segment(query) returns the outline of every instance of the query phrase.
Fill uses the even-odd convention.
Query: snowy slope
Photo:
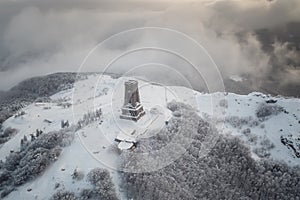
[[[300,158],[296,158],[296,157],[292,150],[283,145],[281,141],[281,136],[294,138],[295,141],[294,146],[298,146],[298,152],[300,142],[295,140],[300,137],[300,100],[295,98],[273,97],[259,93],[252,93],[248,95],[229,94],[224,97],[228,103],[228,108],[226,109],[224,114],[226,119],[229,119],[233,116],[235,116],[248,119],[250,117],[254,123],[249,123],[238,127],[234,127],[225,120],[225,123],[217,124],[221,132],[238,136],[250,146],[252,150],[262,147],[261,142],[268,140],[275,146],[269,150],[270,157],[276,160],[283,161],[292,166],[300,164]],[[273,115],[268,117],[262,121],[256,117],[256,111],[261,104],[266,105],[274,105],[282,107],[285,110],[277,115]],[[200,104],[205,103],[204,95],[198,95]],[[277,101],[275,104],[265,104],[269,99]],[[257,141],[249,141],[249,136],[257,138]],[[246,134],[249,130],[245,129],[250,129],[250,133]],[[211,95],[221,95],[217,93]],[[258,122],[258,125],[254,124]]]
[[[163,86],[139,80],[139,87],[142,104],[147,114],[137,123],[125,120],[119,118],[123,101],[124,81],[130,78],[124,78],[114,79],[109,76],[100,76],[95,74],[75,83],[74,88],[63,91],[51,96],[51,102],[35,103],[23,109],[26,114],[17,118],[12,117],[3,123],[3,128],[11,127],[19,130],[17,135],[3,145],[0,149],[0,159],[4,160],[11,150],[18,151],[20,146],[20,140],[25,135],[30,138],[30,134],[34,133],[36,129],[41,129],[45,133],[61,128],[61,120],[67,120],[73,125],[84,116],[83,115],[101,108],[103,115],[101,120],[92,123],[75,133],[75,139],[71,145],[63,149],[62,153],[58,160],[54,163],[38,178],[20,187],[4,199],[48,199],[55,191],[55,184],[60,183],[59,189],[64,188],[70,191],[79,192],[79,188],[87,188],[91,187],[85,179],[78,181],[73,180],[71,176],[75,169],[81,170],[86,174],[95,167],[107,168],[111,173],[120,198],[124,200],[119,181],[117,169],[119,169],[118,162],[119,156],[113,147],[117,144],[114,140],[119,133],[128,134],[132,129],[136,130],[138,137],[148,137],[147,133],[151,133],[155,130],[160,129],[171,116],[171,112],[166,107],[167,103],[173,100],[180,101],[191,105],[197,110],[199,115],[215,121],[220,133],[234,135],[241,138],[252,150],[254,158],[258,159],[257,150],[265,146],[264,141],[271,143],[272,147],[266,150],[270,158],[282,161],[294,166],[300,164],[300,158],[296,157],[292,149],[284,145],[281,141],[281,136],[289,138],[296,144],[300,134],[300,100],[295,98],[287,99],[283,97],[271,97],[258,93],[252,93],[248,95],[225,94],[221,93],[203,94],[183,87]],[[277,100],[275,104],[284,108],[285,112],[270,116],[260,122],[255,113],[260,104],[270,99]],[[232,126],[231,119],[250,119],[251,116],[251,123],[247,123],[237,126]],[[223,98],[226,102],[226,106],[219,103]],[[70,107],[64,106],[71,103]],[[45,121],[45,119],[51,121],[51,123]],[[27,192],[29,188],[33,190]]]

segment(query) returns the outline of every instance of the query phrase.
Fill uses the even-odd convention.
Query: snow
[[[117,135],[116,140],[123,141],[132,142],[136,142],[136,130],[129,130],[124,132],[124,129],[123,132],[121,132]]]
[[[51,96],[52,102],[32,104],[23,109],[27,114],[16,118],[11,117],[2,124],[4,128],[10,127],[18,129],[17,135],[3,145],[0,149],[0,159],[4,160],[11,150],[18,151],[21,139],[25,134],[29,139],[31,133],[35,133],[36,129],[41,129],[44,133],[61,129],[61,120],[69,120],[71,125],[82,119],[83,115],[101,108],[103,115],[101,121],[94,122],[76,132],[75,139],[71,145],[63,149],[62,153],[58,160],[46,169],[47,170],[36,179],[19,187],[17,191],[13,192],[4,199],[48,199],[56,191],[54,187],[58,183],[67,190],[78,192],[78,188],[87,188],[91,187],[86,179],[78,181],[72,179],[71,175],[75,169],[83,171],[85,175],[92,169],[98,167],[109,169],[119,196],[124,199],[120,186],[120,181],[118,175],[119,168],[118,164],[119,156],[112,148],[117,145],[120,149],[130,149],[135,141],[141,138],[145,138],[162,128],[172,115],[171,111],[167,109],[167,103],[173,100],[184,102],[192,106],[200,116],[210,116],[216,119],[224,119],[232,116],[257,118],[254,113],[259,104],[271,98],[277,100],[276,104],[283,107],[288,113],[281,113],[268,119],[257,126],[252,127],[245,125],[241,128],[236,128],[221,120],[216,120],[216,126],[220,133],[234,135],[241,138],[252,150],[253,158],[259,159],[253,150],[261,146],[260,142],[267,137],[275,146],[270,152],[273,159],[282,161],[292,166],[300,165],[300,159],[295,157],[292,151],[282,144],[280,140],[280,135],[299,137],[300,133],[300,99],[279,97],[272,97],[258,93],[252,93],[248,95],[240,95],[229,93],[222,93],[204,94],[183,87],[173,86],[164,86],[139,80],[139,86],[141,101],[146,113],[138,122],[120,119],[121,109],[123,105],[124,83],[128,78],[115,79],[108,76],[100,76],[95,74],[89,76],[85,79],[76,82],[73,89],[65,90]],[[243,132],[245,128],[250,128],[252,134],[258,137],[256,144],[249,141]],[[221,107],[218,102],[224,98],[228,103],[228,108]],[[70,103],[72,107],[63,107],[63,103]],[[116,137],[124,142],[116,143]],[[52,123],[44,122],[49,119]],[[28,192],[28,187],[33,190]]]
[[[231,78],[230,79],[236,82],[241,82],[245,79],[237,75],[233,75],[229,77]]]
[[[285,136],[292,135],[299,138],[300,134],[300,126],[299,122],[300,116],[300,100],[296,98],[272,97],[259,93],[252,93],[248,95],[229,94],[225,98],[228,102],[228,107],[225,111],[225,117],[235,116],[242,117],[247,117],[251,116],[253,119],[257,119],[255,112],[258,106],[271,98],[277,100],[276,105],[282,106],[289,114],[283,112],[275,116],[271,116],[270,118],[263,122],[258,126],[253,127],[245,126],[241,129],[232,127],[229,123],[222,123],[217,126],[221,132],[228,133],[239,137],[243,140],[248,143],[252,150],[260,146],[260,142],[265,138],[269,139],[276,147],[270,150],[271,156],[273,159],[285,162],[291,166],[300,165],[300,159],[295,157],[291,150],[289,149],[281,143],[280,138],[281,135]],[[245,137],[242,133],[242,129],[250,128],[252,133],[258,137],[257,144],[249,143]],[[210,95],[220,95],[216,93]],[[198,98],[202,99],[202,94]],[[263,128],[259,126],[263,124]],[[253,156],[256,158],[256,155]]]
[[[125,141],[123,141],[118,144],[118,148],[122,150],[127,150],[133,147],[134,145],[134,143]]]

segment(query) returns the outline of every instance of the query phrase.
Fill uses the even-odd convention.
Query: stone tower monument
[[[122,108],[122,113],[120,116],[120,118],[125,119],[136,121],[138,121],[144,114],[145,116],[145,112],[142,105],[141,106],[139,93],[138,86],[138,81],[134,80],[130,80],[125,82],[125,91],[124,104]]]

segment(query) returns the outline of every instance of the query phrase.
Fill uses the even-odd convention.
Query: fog
[[[187,35],[200,43],[214,61],[224,80],[234,75],[246,77],[258,88],[265,84],[265,80],[270,80],[279,85],[300,84],[299,62],[299,51],[290,45],[291,41],[280,40],[276,38],[268,45],[272,47],[267,50],[263,47],[268,43],[257,34],[257,30],[265,29],[272,33],[292,22],[300,22],[300,1],[296,0],[262,0],[194,1],[190,0],[182,1],[161,0],[151,1],[140,0],[136,1],[101,1],[91,0],[85,1],[57,0],[31,0],[15,1],[1,0],[0,5],[0,90],[6,90],[22,80],[30,77],[57,72],[74,71],[102,71],[109,60],[123,53],[138,47],[145,47],[149,45],[167,49],[173,49],[177,47],[186,51],[179,54],[193,55],[197,53],[191,48],[185,47],[185,43],[172,34],[166,37],[158,33],[153,35],[151,31],[141,31],[109,42],[99,47],[86,66],[79,68],[86,57],[95,46],[115,34],[131,29],[143,27],[160,27],[175,30]],[[142,50],[141,52],[130,54],[114,64],[110,71],[117,73],[125,73],[134,66],[143,65],[145,69],[145,76],[150,79],[154,77],[170,83],[176,82],[176,76],[159,76],[158,66],[169,66],[186,77],[195,88],[200,78],[195,76],[191,67],[173,56],[159,51]],[[195,67],[204,73],[202,79],[212,79],[204,72],[208,67],[203,60],[207,59],[206,54],[200,51]],[[297,37],[286,32],[287,37]]]

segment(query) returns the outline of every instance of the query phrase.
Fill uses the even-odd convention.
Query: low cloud
[[[77,71],[84,58],[95,45],[116,33],[137,27],[152,26],[170,28],[187,34],[199,42],[208,52],[216,63],[223,77],[227,78],[233,75],[241,75],[247,77],[259,86],[265,77],[269,77],[275,70],[286,83],[290,79],[297,84],[299,77],[298,68],[290,66],[299,63],[297,50],[289,48],[288,43],[280,42],[274,43],[271,53],[262,49],[263,43],[257,36],[255,31],[259,29],[270,29],[283,26],[288,22],[300,22],[300,2],[296,0],[283,1],[249,0],[221,1],[173,1],[163,0],[150,2],[146,1],[72,1],[68,0],[58,1],[43,0],[45,1],[26,0],[18,3],[6,1],[0,2],[0,16],[4,17],[0,22],[4,28],[0,31],[0,68],[4,71],[0,73],[0,89],[5,90],[22,80],[29,77],[61,71]],[[138,34],[102,47],[89,62],[89,66],[83,69],[89,71],[99,71],[103,70],[105,63],[98,63],[103,59],[113,58],[123,52],[145,43],[152,38],[158,45],[162,43],[173,45],[175,38],[169,37],[152,37],[146,31]],[[115,63],[120,66],[115,68],[115,72],[128,70],[134,64],[152,62],[162,63],[182,72],[196,86],[199,78],[194,78],[192,73],[187,73],[188,64],[177,60],[172,57],[160,52],[143,51],[122,59],[123,63]],[[150,68],[146,71],[150,78],[157,77],[157,67]],[[204,68],[201,62],[195,64],[199,68]],[[177,82],[170,77],[169,82]],[[187,52],[191,55],[195,52]],[[178,46],[183,47],[179,42]],[[291,64],[291,60],[295,62]]]

